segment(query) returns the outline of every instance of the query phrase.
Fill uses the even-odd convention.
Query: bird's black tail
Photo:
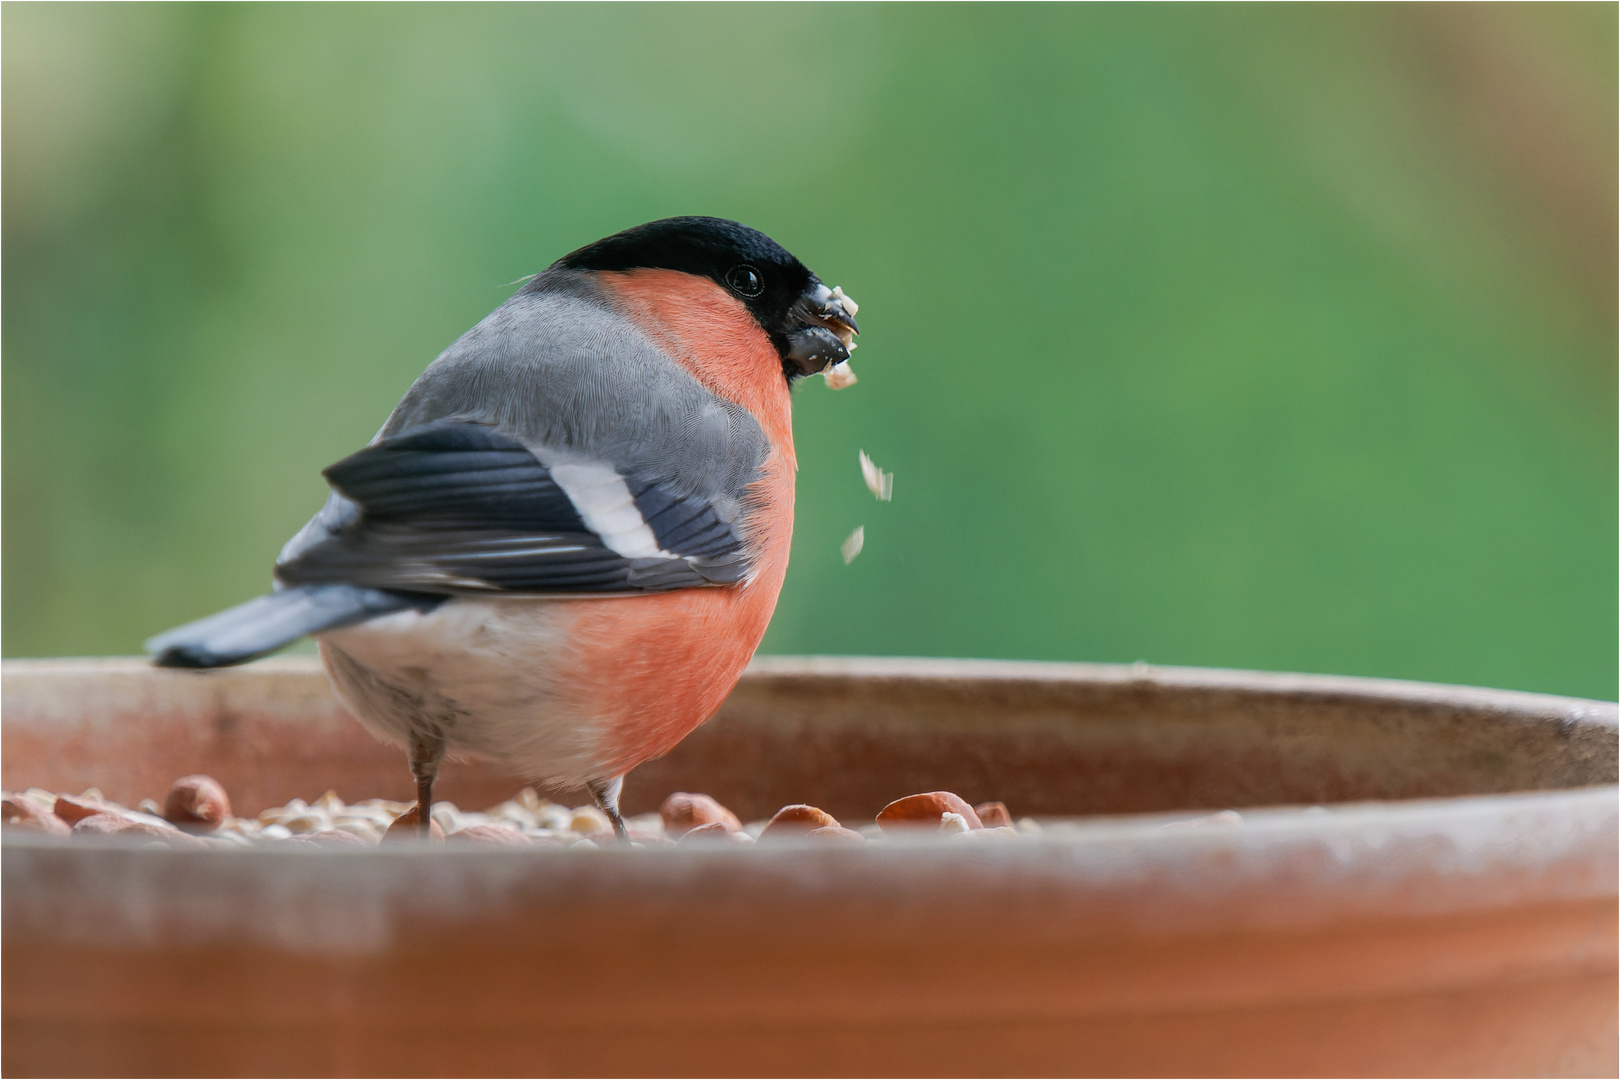
[[[145,647],[159,667],[212,668],[244,663],[278,649],[305,635],[330,630],[408,608],[431,610],[441,599],[340,584],[285,588],[169,631],[146,641]]]

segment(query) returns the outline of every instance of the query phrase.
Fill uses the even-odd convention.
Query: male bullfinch
[[[560,788],[586,787],[624,838],[617,797],[627,771],[665,752],[715,711],[755,652],[773,611],[787,566],[793,517],[795,463],[789,393],[792,381],[848,360],[857,306],[760,232],[723,219],[681,216],[612,235],[556,261],[442,353],[418,378],[370,445],[324,470],[333,491],[320,511],[280,552],[272,593],[153,638],[146,646],[163,667],[208,668],[242,663],[312,633],[339,699],[372,733],[407,748],[425,828],[434,779],[446,752],[486,756],[527,779]]]

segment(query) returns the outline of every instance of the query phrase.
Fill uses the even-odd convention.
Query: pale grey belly
[[[439,735],[451,755],[471,755],[493,760],[525,779],[561,787],[576,787],[601,777],[599,724],[581,706],[568,677],[576,668],[568,629],[577,603],[522,599],[456,599],[427,614],[410,610],[320,635],[321,654],[340,700],[376,736],[405,747],[413,732]]]

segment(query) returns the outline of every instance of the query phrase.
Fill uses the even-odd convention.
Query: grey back
[[[770,447],[762,427],[746,410],[714,395],[621,314],[581,272],[551,269],[517,293],[445,350],[408,391],[380,434],[386,438],[437,420],[453,418],[489,424],[517,439],[544,461],[576,457],[612,465],[620,474],[650,477],[679,498],[697,497],[712,504],[722,520],[735,521],[742,508],[743,489],[756,478]]]

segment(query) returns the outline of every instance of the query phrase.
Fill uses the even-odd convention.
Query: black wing
[[[337,583],[420,593],[493,592],[587,594],[651,591],[731,583],[745,576],[749,562],[740,530],[700,498],[679,495],[671,484],[649,474],[623,477],[636,506],[662,549],[656,557],[628,557],[614,550],[586,524],[567,492],[527,447],[490,426],[453,420],[436,422],[375,443],[324,471],[338,497],[289,545],[275,573],[286,586]]]

